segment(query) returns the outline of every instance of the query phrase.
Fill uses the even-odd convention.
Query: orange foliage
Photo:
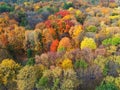
[[[50,47],[50,51],[55,52],[57,49],[59,42],[57,39],[53,41]]]
[[[55,35],[55,30],[52,28],[50,28],[48,29],[50,34],[53,35]]]
[[[0,43],[3,47],[7,45],[8,43],[7,36],[5,34],[1,34],[0,37]]]
[[[59,52],[59,49],[63,48],[63,47],[68,50],[72,47],[70,39],[67,37],[65,37],[61,39],[59,43],[58,50]]]

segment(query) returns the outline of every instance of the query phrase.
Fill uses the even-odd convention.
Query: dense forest
[[[0,90],[120,90],[120,0],[0,0]]]

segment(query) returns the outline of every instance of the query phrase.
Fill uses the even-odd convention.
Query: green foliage
[[[51,13],[55,13],[59,11],[59,8],[53,7],[47,7],[47,10]]]
[[[72,2],[66,3],[65,1],[63,8],[64,9],[70,9],[68,8],[73,7],[73,3]]]
[[[63,47],[58,48],[58,52],[61,52],[66,50],[66,48],[62,46]]]
[[[77,21],[82,24],[84,23],[85,17],[76,16]]]
[[[0,5],[0,13],[6,12],[10,12],[14,10],[14,7],[7,4],[4,4]]]
[[[31,49],[27,49],[27,57],[30,58],[32,57],[32,50]]]
[[[57,90],[58,86],[60,82],[60,80],[61,79],[57,78],[53,81],[54,84],[52,90]]]
[[[46,87],[47,87],[48,79],[48,77],[41,77],[36,85],[37,88]]]
[[[30,66],[35,64],[35,59],[33,58],[29,58],[26,64],[27,65],[29,65]]]
[[[88,64],[83,60],[77,60],[74,65],[76,69],[77,68],[83,68],[83,69],[87,68]]]
[[[116,45],[120,44],[120,37],[112,37],[114,38],[109,38],[102,41],[102,44],[107,46],[108,45]]]
[[[41,8],[36,11],[39,13],[40,13],[44,11],[42,8]]]
[[[107,76],[106,75],[108,74],[108,70],[109,70],[107,66],[106,64],[103,70],[103,75]]]
[[[115,84],[109,82],[105,83],[107,82],[102,82],[101,85],[96,88],[96,90],[118,90],[118,89],[115,85]]]
[[[85,29],[89,32],[96,32],[97,31],[97,27],[92,25],[89,26]]]
[[[26,26],[28,23],[26,16],[26,13],[22,11],[20,11],[16,14],[18,14],[19,21],[18,19],[20,25],[22,26]]]

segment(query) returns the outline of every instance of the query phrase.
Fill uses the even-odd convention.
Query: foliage
[[[65,49],[69,50],[71,47],[71,43],[69,38],[67,37],[65,37],[61,39],[58,46],[57,51],[63,51]]]
[[[55,52],[56,51],[59,44],[59,41],[58,40],[54,40],[51,45],[50,47],[50,51]]]
[[[95,41],[91,38],[86,38],[88,37],[84,38],[84,39],[81,43],[81,47],[80,45],[81,49],[86,48],[96,49],[96,46],[97,48]]]
[[[21,26],[26,26],[28,23],[26,16],[26,13],[21,11],[19,12],[18,13],[18,21],[19,21]]]
[[[97,31],[97,27],[95,26],[89,25],[91,26],[89,26],[85,29],[89,32],[96,32]]]
[[[0,2],[0,54],[1,58],[0,69],[0,90],[31,90],[35,89],[42,90],[101,90],[119,90],[120,88],[120,27],[119,23],[120,19],[120,9],[118,6],[117,0],[111,0],[108,2],[110,0],[41,0],[5,0],[0,0],[2,1],[9,2],[9,4],[3,3],[5,2]],[[19,65],[11,59],[6,59],[6,57],[12,58],[16,61],[20,61],[23,66]]]
[[[74,64],[75,68],[81,68],[86,69],[88,65],[84,60],[76,60],[75,65]]]
[[[120,81],[120,77],[118,76],[119,77],[108,76],[104,78],[104,81],[108,83],[113,83],[118,89],[119,90],[120,86],[119,87]]]
[[[33,58],[29,58],[26,64],[27,65],[34,65],[35,63],[35,59]]]
[[[40,88],[40,86],[45,87],[46,87],[48,82],[48,78],[46,77],[41,77],[38,82],[36,86],[38,88]]]
[[[5,3],[5,4],[0,5],[0,13],[7,12],[12,12],[14,9],[14,7]]]
[[[30,58],[32,57],[32,51],[33,50],[29,49],[27,51],[27,57]]]
[[[39,66],[29,66],[27,65],[25,66],[20,70],[18,75],[17,76],[17,81],[18,89],[21,90],[30,90],[34,88],[36,86],[34,86],[37,79],[38,78],[40,77],[41,73]]]
[[[63,8],[64,9],[70,9],[68,8],[73,7],[73,3],[71,2],[66,3],[65,1]]]
[[[98,90],[118,90],[118,89],[113,83],[109,83],[103,82],[100,86],[95,89]]]
[[[63,10],[58,12],[57,11],[56,16],[60,16],[63,17],[70,14],[70,12],[66,10]]]
[[[21,66],[13,60],[11,59],[4,59],[0,64],[0,84],[1,84],[10,89],[11,90],[12,90],[14,85],[15,85],[16,85],[16,81],[15,83],[17,76],[19,69],[20,71]],[[13,88],[15,89],[16,87],[16,86]]]
[[[65,59],[62,63],[62,68],[65,69],[73,68],[73,65],[71,60],[67,59]]]
[[[102,44],[105,45],[116,45],[120,44],[120,38],[118,37],[112,37],[114,38],[109,38],[102,41]]]

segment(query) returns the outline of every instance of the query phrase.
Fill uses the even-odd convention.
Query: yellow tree
[[[14,61],[15,60],[9,59],[4,59],[0,64],[0,84],[1,84],[7,88],[8,89],[9,87],[9,90],[15,90],[16,88],[15,86],[16,82],[15,84],[16,76],[18,72],[21,67],[21,66]]]

